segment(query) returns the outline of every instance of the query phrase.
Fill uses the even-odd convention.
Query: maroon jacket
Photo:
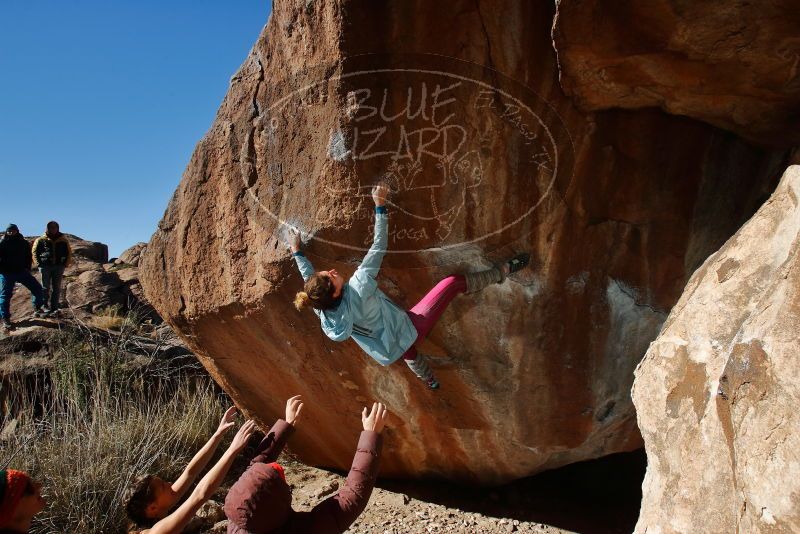
[[[278,420],[258,447],[256,455],[245,472],[231,488],[226,498],[224,509],[229,520],[228,534],[341,534],[349,527],[366,507],[376,479],[382,442],[381,434],[370,431],[362,431],[351,469],[343,486],[338,493],[321,502],[309,512],[295,512],[291,507],[291,490],[275,469],[267,465],[276,460],[295,428],[283,420]]]

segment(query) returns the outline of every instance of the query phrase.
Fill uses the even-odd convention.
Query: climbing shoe
[[[407,365],[419,379],[426,383],[427,387],[434,390],[439,388],[439,383],[435,378],[427,362],[426,356],[422,354],[418,354],[414,360],[404,360]]]
[[[516,256],[507,262],[508,270],[509,268],[508,274],[511,274],[517,272],[527,266],[530,262],[530,254],[526,253],[521,253]]]

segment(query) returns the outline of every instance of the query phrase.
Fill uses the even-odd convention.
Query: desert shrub
[[[108,330],[120,330],[124,325],[128,317],[121,310],[121,306],[117,305],[113,305],[102,309],[95,313],[91,319],[92,325],[98,328]]]
[[[125,352],[125,335],[104,339],[87,328],[77,333],[62,332],[48,379],[35,388],[26,385],[26,391],[10,392],[0,428],[0,466],[26,470],[43,483],[43,493],[49,505],[38,515],[32,533],[71,532],[94,533],[126,532],[127,523],[122,500],[129,485],[139,474],[156,473],[166,477],[175,477],[213,432],[228,402],[209,378],[196,367],[176,369],[154,357],[139,357],[136,364],[131,363],[131,355]],[[24,384],[7,378],[5,387],[22,388]]]
[[[126,269],[134,268],[137,266],[127,263],[122,262],[124,263],[116,263],[110,267],[107,271],[108,272],[115,272]]]

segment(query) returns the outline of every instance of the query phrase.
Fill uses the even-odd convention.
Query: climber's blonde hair
[[[300,311],[309,306],[322,310],[332,308],[336,301],[333,295],[335,288],[330,277],[315,272],[305,283],[304,290],[297,293],[294,300],[295,307]]]
[[[294,304],[297,310],[302,311],[305,307],[310,306],[312,302],[308,294],[304,291],[301,291],[296,294],[294,301]]]

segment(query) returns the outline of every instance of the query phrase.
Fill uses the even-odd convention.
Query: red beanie
[[[29,476],[25,472],[10,469],[8,470],[0,470],[0,526],[1,526],[13,519],[14,513],[30,480]]]
[[[267,465],[271,467],[277,471],[283,481],[286,482],[286,479],[283,467],[276,462]]]

